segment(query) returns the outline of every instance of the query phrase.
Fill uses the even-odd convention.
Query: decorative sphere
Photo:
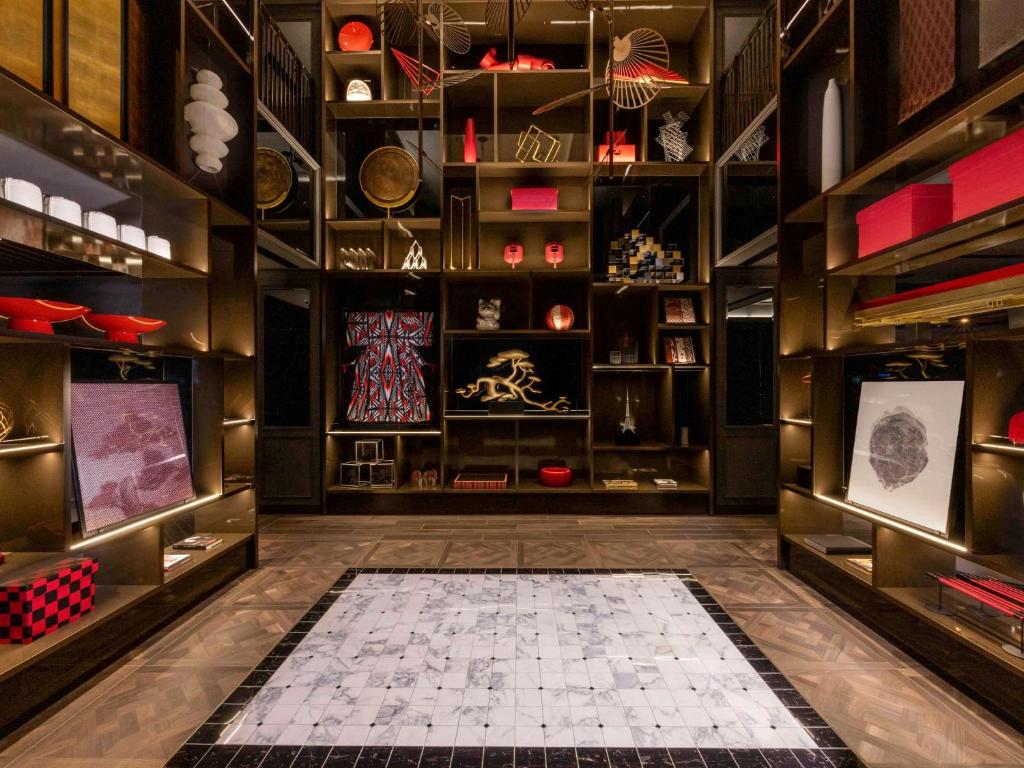
[[[338,45],[340,50],[352,52],[365,51],[369,50],[373,44],[373,34],[367,25],[358,21],[350,21],[342,26],[338,35]]]
[[[574,314],[571,308],[566,305],[559,304],[550,308],[547,313],[545,319],[548,328],[553,331],[566,331],[571,329],[574,323]]]

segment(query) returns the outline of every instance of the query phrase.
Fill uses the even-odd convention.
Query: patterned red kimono
[[[424,362],[418,348],[432,345],[433,312],[399,311],[360,311],[346,313],[346,340],[349,347],[362,347],[363,351],[355,363],[355,376],[346,416],[350,422],[396,423],[427,422],[431,417],[426,395],[423,371]]]

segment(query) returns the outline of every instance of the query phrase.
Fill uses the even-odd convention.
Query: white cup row
[[[167,239],[152,235],[148,236],[141,228],[132,225],[120,224],[109,214],[96,211],[83,212],[79,204],[64,197],[43,194],[39,186],[24,180],[12,178],[0,179],[0,196],[9,201],[46,214],[52,217],[91,231],[109,238],[119,240],[134,248],[146,250],[165,259],[171,259],[171,244]]]

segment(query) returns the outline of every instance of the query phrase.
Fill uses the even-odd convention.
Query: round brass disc
[[[277,207],[283,203],[288,196],[294,182],[294,176],[292,166],[286,157],[276,150],[265,147],[258,147],[256,153],[255,179],[256,183],[256,207],[260,210],[269,210]]]
[[[364,159],[359,172],[359,180],[361,189],[371,203],[385,209],[392,209],[408,203],[415,195],[419,181],[419,171],[415,158],[406,150],[396,147],[386,146],[373,151]]]

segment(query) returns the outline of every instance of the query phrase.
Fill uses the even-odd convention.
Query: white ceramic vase
[[[840,89],[835,79],[829,80],[824,96],[822,111],[821,148],[821,190],[825,191],[838,184],[842,177],[843,157],[842,126],[842,107]]]

